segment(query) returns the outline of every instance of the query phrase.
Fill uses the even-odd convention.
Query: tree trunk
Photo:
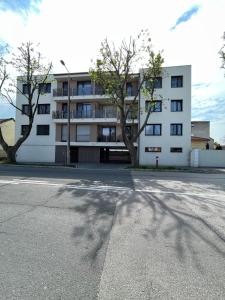
[[[129,152],[131,160],[131,163],[132,167],[138,167],[137,153],[137,149],[136,148],[132,142],[128,142],[127,141],[126,146]]]
[[[10,163],[16,163],[16,153],[18,149],[17,149],[14,147],[8,147],[7,152],[6,150],[7,157],[7,161]]]

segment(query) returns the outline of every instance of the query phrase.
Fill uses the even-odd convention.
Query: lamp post
[[[66,66],[64,61],[62,60],[60,60],[60,62],[65,68],[68,74],[68,94],[67,111],[67,158],[66,156],[67,160],[66,161],[67,165],[70,165],[70,74]]]

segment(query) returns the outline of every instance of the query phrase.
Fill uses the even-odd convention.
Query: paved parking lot
[[[82,169],[16,167],[0,166],[0,299],[181,299],[225,299],[225,174],[209,174],[138,172],[127,170],[92,170]]]

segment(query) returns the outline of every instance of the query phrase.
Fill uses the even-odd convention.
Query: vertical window
[[[101,141],[104,142],[116,142],[116,128],[114,127],[102,127],[101,130]]]
[[[29,126],[27,125],[21,125],[21,134],[22,136],[25,135],[28,130]]]
[[[64,82],[62,84],[62,91],[63,95],[61,96],[68,96],[68,81]]]
[[[22,90],[23,94],[28,94],[29,92],[29,90],[30,84],[23,84]]]
[[[133,90],[132,83],[130,82],[128,82],[126,86],[126,90],[127,96],[133,96]]]
[[[156,77],[155,80],[154,84],[154,88],[157,89],[162,88],[162,77]]]
[[[90,126],[88,125],[77,125],[77,141],[80,142],[89,142],[90,140]]]
[[[161,112],[162,110],[162,101],[158,100],[156,101],[146,101],[145,104],[145,108],[146,112],[148,112],[150,108],[151,112]]]
[[[182,124],[171,124],[170,133],[172,136],[181,136],[182,134]]]
[[[88,118],[92,117],[92,109],[91,104],[83,103],[78,103],[77,106],[77,117],[80,118]]]
[[[149,124],[145,126],[145,135],[148,136],[160,136],[161,134],[161,124]]]
[[[183,87],[183,76],[171,76],[171,88],[176,88]]]
[[[30,115],[29,114],[30,110],[30,105],[26,104],[22,105],[22,114]]]
[[[82,82],[78,82],[77,85],[77,94],[80,95],[91,95],[92,93],[92,88],[91,81],[84,81]]]
[[[37,135],[49,135],[49,125],[37,125]]]
[[[38,114],[50,114],[50,104],[38,104]]]
[[[62,142],[66,142],[67,140],[67,124],[62,124],[61,131],[61,140]]]
[[[51,93],[51,83],[40,83],[38,87],[39,89],[39,93],[43,94],[47,93]]]
[[[176,112],[183,111],[183,100],[171,100],[171,112]]]

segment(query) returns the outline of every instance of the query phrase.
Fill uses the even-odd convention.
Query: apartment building
[[[45,92],[40,98],[37,113],[31,133],[29,137],[18,151],[17,161],[66,163],[67,131],[67,125],[68,109],[67,104],[69,90],[71,103],[70,111],[71,123],[70,127],[71,145],[71,162],[129,162],[129,154],[124,145],[120,128],[119,113],[116,107],[111,103],[109,98],[105,95],[103,89],[91,81],[89,73],[70,73],[70,91],[68,85],[68,74],[56,74],[49,76],[49,82],[44,86]],[[149,119],[148,124],[136,144],[138,149],[140,164],[154,164],[157,155],[161,164],[166,165],[187,165],[189,160],[189,153],[191,146],[191,66],[179,66],[164,68],[163,75],[158,81],[155,96],[157,103]],[[139,98],[140,100],[136,114],[129,114],[126,130],[131,135],[135,133],[144,121],[146,114],[146,107],[149,99],[141,94]],[[128,106],[135,95],[139,81],[145,70],[141,70],[139,74],[134,74],[133,79],[127,86],[127,96],[126,101]],[[16,111],[16,137],[22,136],[27,124],[27,116],[19,111]],[[25,95],[17,94],[17,105],[25,112],[27,108]],[[26,94],[26,86],[19,86]]]
[[[176,66],[163,68],[162,78],[159,78],[156,88],[155,95],[156,103],[155,108],[149,119],[144,131],[141,134],[139,142],[139,161],[141,165],[154,165],[157,159],[160,165],[183,166],[189,166],[191,145],[191,66],[187,65],[183,66]],[[141,94],[140,97],[140,125],[143,124],[146,117],[146,107],[148,104],[148,98]]]

